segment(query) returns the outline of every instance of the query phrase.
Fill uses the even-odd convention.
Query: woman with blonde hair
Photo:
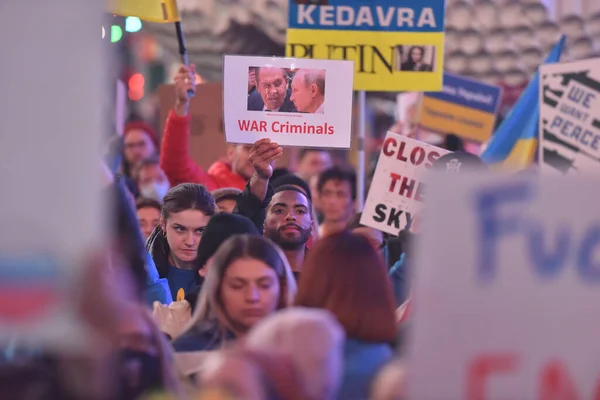
[[[177,352],[187,352],[212,350],[222,347],[226,342],[242,337],[258,322],[275,311],[292,305],[296,290],[296,284],[291,269],[283,252],[274,244],[264,237],[248,235],[237,235],[224,242],[208,263],[207,274],[198,301],[198,306],[185,333],[172,343]]]

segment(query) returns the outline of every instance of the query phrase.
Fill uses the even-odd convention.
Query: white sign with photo
[[[539,126],[541,171],[552,172],[559,174],[573,174],[595,172],[600,172],[600,58],[567,63],[543,65],[540,68],[540,121]]]
[[[388,132],[384,141],[361,218],[361,224],[395,235],[404,229],[415,231],[419,224],[419,215],[426,195],[422,179],[423,175],[439,157],[445,155],[448,151],[392,132]]]
[[[261,138],[269,138],[283,146],[331,148],[350,148],[351,138],[354,63],[350,61],[324,60],[224,55],[224,122],[226,138],[228,143],[250,144]]]
[[[413,297],[412,330],[407,355],[410,360],[410,383],[407,398],[432,400],[463,399],[599,399],[600,364],[598,358],[600,347],[600,274],[598,252],[600,244],[600,216],[595,212],[600,192],[597,182],[592,177],[551,178],[456,174],[445,174],[441,176],[428,176],[429,192],[414,260],[415,282]]]

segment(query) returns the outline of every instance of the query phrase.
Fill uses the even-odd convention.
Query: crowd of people
[[[161,393],[168,398],[194,398],[192,392],[209,399],[357,399],[402,399],[405,370],[400,359],[410,300],[410,286],[407,281],[412,235],[404,230],[394,237],[361,224],[355,211],[356,177],[352,170],[335,164],[326,149],[301,149],[296,172],[274,167],[283,149],[267,138],[250,145],[229,145],[225,160],[218,161],[206,171],[191,159],[188,146],[190,133],[189,92],[195,90],[194,70],[182,65],[175,80],[176,101],[167,118],[161,143],[148,125],[133,123],[126,127],[119,153],[118,169],[111,172],[109,162],[103,167],[107,196],[113,208],[112,246],[108,254],[92,258],[82,286],[81,313],[101,343],[95,350],[103,356],[85,360],[60,357],[46,349],[16,342],[6,345],[0,370],[0,380],[8,399],[133,399]],[[74,383],[72,376],[87,375]]]

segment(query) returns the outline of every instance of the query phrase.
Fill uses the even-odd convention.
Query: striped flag
[[[500,125],[481,156],[486,163],[513,168],[525,168],[534,162],[538,143],[539,105],[539,73],[537,71],[507,116]],[[557,63],[560,59],[566,38],[562,36],[558,43],[554,46],[543,64]]]

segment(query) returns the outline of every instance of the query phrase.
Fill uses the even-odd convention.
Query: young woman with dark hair
[[[160,224],[149,237],[146,246],[154,261],[160,277],[168,280],[172,295],[174,300],[181,300],[197,286],[199,278],[198,272],[199,268],[195,263],[198,253],[198,247],[203,232],[211,217],[216,211],[215,199],[203,185],[186,183],[174,187],[164,196]]]

